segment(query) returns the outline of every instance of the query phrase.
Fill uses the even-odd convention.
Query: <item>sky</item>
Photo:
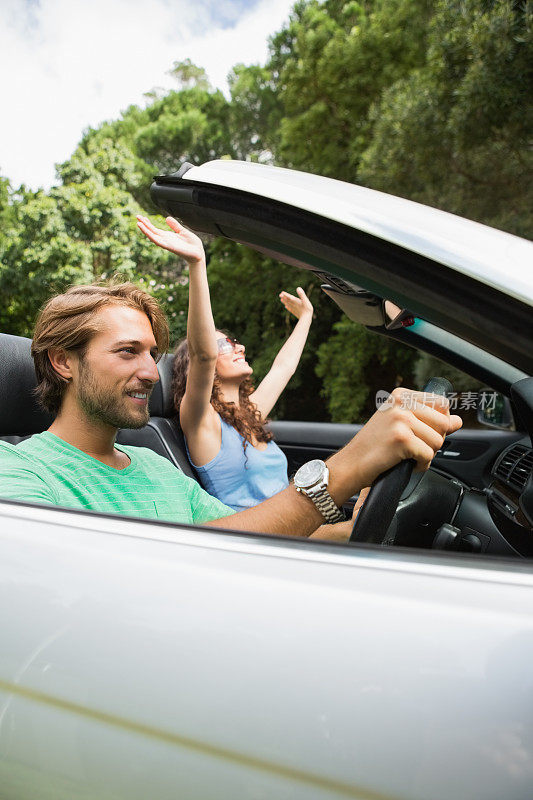
[[[105,120],[117,118],[131,104],[145,105],[144,93],[158,87],[165,89],[177,88],[168,73],[174,62],[188,59],[205,69],[212,85],[227,93],[226,75],[235,64],[264,63],[267,57],[268,37],[279,30],[288,19],[294,0],[104,0],[0,0],[0,73],[3,77],[0,92],[0,175],[8,177],[15,188],[24,183],[30,188],[49,187],[56,182],[54,164],[69,158],[87,127],[95,127]]]

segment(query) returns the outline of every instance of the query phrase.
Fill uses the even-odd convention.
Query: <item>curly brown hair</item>
[[[243,438],[243,448],[246,453],[246,445],[254,440],[266,443],[272,439],[273,435],[266,427],[268,420],[263,420],[257,407],[249,398],[254,389],[251,379],[247,377],[242,381],[239,387],[239,406],[232,402],[225,402],[221,396],[220,383],[215,373],[211,398],[211,404],[224,421],[234,427]],[[185,392],[189,365],[189,350],[186,338],[178,344],[174,356],[172,382],[172,390],[174,406],[178,412]]]

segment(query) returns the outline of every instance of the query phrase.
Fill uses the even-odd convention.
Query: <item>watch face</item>
[[[294,481],[295,485],[299,488],[305,488],[313,486],[316,483],[323,477],[325,466],[324,461],[317,459],[309,462],[300,467],[295,476]]]

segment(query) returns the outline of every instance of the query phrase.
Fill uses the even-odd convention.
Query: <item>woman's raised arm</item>
[[[218,351],[216,340],[216,332],[212,314],[206,268],[204,248],[200,238],[171,217],[166,218],[166,222],[170,229],[166,231],[155,227],[147,217],[137,216],[137,223],[140,230],[155,244],[185,259],[189,266],[189,305],[187,327],[187,334],[189,354],[189,369],[185,393],[180,408],[180,421],[185,434],[188,438],[201,427],[217,427],[217,417],[210,403]]]
[[[297,287],[297,297],[286,292],[280,292],[280,300],[288,311],[297,317],[298,321],[291,334],[281,348],[273,362],[271,369],[257,388],[249,397],[255,403],[263,419],[267,417],[292,376],[296,370],[307,339],[313,315],[313,307],[302,287]]]

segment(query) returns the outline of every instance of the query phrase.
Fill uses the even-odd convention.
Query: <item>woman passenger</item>
[[[189,308],[186,340],[179,345],[175,353],[173,380],[174,401],[187,445],[189,458],[206,490],[237,511],[256,505],[288,486],[286,457],[275,443],[266,426],[267,417],[296,369],[307,338],[313,315],[313,307],[302,288],[297,288],[297,297],[282,291],[279,300],[297,319],[297,324],[277,355],[268,373],[255,390],[250,377],[253,371],[246,359],[244,345],[215,328],[210,301],[204,250],[200,238],[171,217],[165,219],[170,230],[157,229],[146,217],[138,217],[138,228],[154,243],[184,258],[189,264]]]

